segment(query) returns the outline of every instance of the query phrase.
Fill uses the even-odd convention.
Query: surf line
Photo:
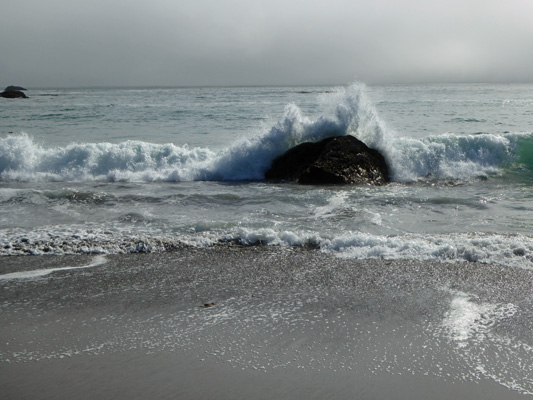
[[[0,275],[0,280],[23,279],[28,279],[40,277],[45,276],[54,272],[61,271],[69,270],[90,268],[99,266],[105,264],[107,261],[105,255],[99,255],[93,258],[93,262],[87,265],[70,267],[66,267],[45,269],[41,269],[29,271],[24,271],[11,273]]]

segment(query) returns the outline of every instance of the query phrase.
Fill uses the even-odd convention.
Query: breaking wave
[[[314,249],[348,259],[371,259],[449,262],[477,262],[529,269],[533,269],[533,238],[518,234],[409,234],[397,236],[386,236],[360,232],[346,232],[334,237],[329,237],[318,232],[278,230],[270,228],[249,229],[243,228],[232,231],[220,232],[214,231],[188,235],[170,236],[145,232],[131,233],[94,228],[88,229],[78,226],[77,225],[39,228],[29,232],[18,229],[0,232],[0,242],[5,243],[0,249],[0,256],[14,255],[73,254],[113,254],[136,253],[157,253],[175,250],[184,247],[206,247],[223,244],[247,246],[265,245],[287,247],[298,247]]]
[[[409,182],[425,179],[468,179],[498,173],[502,168],[515,163],[523,163],[528,170],[533,170],[533,134],[510,133],[502,135],[486,134],[460,136],[452,134],[433,136],[420,140],[401,136],[388,129],[365,94],[363,85],[356,84],[330,95],[334,106],[332,115],[312,119],[303,115],[300,109],[294,104],[287,105],[283,118],[271,127],[256,135],[242,139],[222,151],[215,152],[207,148],[191,148],[186,145],[158,144],[141,141],[127,141],[119,144],[105,143],[72,143],[65,146],[53,147],[42,146],[27,134],[11,135],[0,139],[0,179],[24,181],[117,181],[141,182],[160,181],[196,181],[261,180],[273,159],[299,143],[318,140],[335,135],[353,135],[383,153],[389,165],[392,181]]]

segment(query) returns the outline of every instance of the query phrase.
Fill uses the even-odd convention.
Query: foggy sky
[[[276,85],[348,84],[356,80],[368,83],[439,82],[533,82],[533,0],[326,0],[90,0],[1,0],[3,21],[0,25],[0,87],[12,84],[30,87],[107,86]]]

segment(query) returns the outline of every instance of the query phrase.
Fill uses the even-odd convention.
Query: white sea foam
[[[330,215],[338,213],[338,209],[346,206],[346,200],[348,196],[348,192],[340,192],[328,199],[328,203],[324,206],[314,207],[313,212],[314,216],[318,219],[326,217]]]
[[[458,342],[459,346],[463,347],[467,345],[467,341],[478,341],[486,336],[492,327],[499,321],[504,318],[510,317],[516,313],[517,309],[513,304],[500,304],[482,303],[474,301],[471,295],[461,292],[456,292],[452,291],[453,297],[450,305],[450,309],[442,322],[443,326],[448,332],[451,339]]]
[[[533,238],[522,235],[479,234],[465,234],[431,235],[409,234],[397,236],[379,236],[366,233],[352,233],[348,232],[326,243],[322,247],[327,251],[334,251],[342,257],[363,259],[370,258],[381,258],[394,260],[407,259],[425,261],[461,261],[491,263],[510,266],[516,266],[529,269],[533,268]]]
[[[106,263],[106,259],[104,255],[97,255],[94,259],[90,264],[79,266],[66,267],[54,268],[42,269],[27,271],[23,271],[11,273],[0,275],[0,280],[25,279],[31,279],[45,276],[55,272],[61,271],[83,269],[96,267],[102,265]]]
[[[27,181],[78,181],[95,180],[124,181],[181,180],[194,180],[206,161],[213,158],[214,153],[206,149],[196,148],[191,150],[186,146],[179,147],[172,144],[160,145],[136,141],[128,141],[120,144],[102,143],[74,143],[64,147],[46,148],[37,144],[26,133],[0,139],[0,175],[2,179],[9,179]]]
[[[453,290],[448,290],[452,295],[449,308],[442,321],[441,326],[442,330],[436,330],[437,336],[445,335],[458,349],[462,359],[475,373],[492,380],[509,389],[532,395],[531,386],[530,368],[524,368],[533,350],[529,344],[517,338],[505,335],[504,331],[498,329],[499,325],[513,324],[509,321],[516,317],[520,311],[519,307],[511,303],[496,303],[480,301],[475,295]]]
[[[533,269],[533,239],[527,236],[519,235],[479,234],[473,235],[469,234],[427,235],[410,234],[395,236],[385,236],[359,232],[348,232],[334,238],[321,236],[317,233],[284,231],[280,232],[270,228],[255,230],[242,230],[231,239],[244,244],[262,243],[272,245],[306,246],[315,247],[343,258],[366,259],[408,260],[448,262],[472,262],[491,263],[528,269]]]
[[[446,178],[465,179],[495,173],[503,165],[512,161],[517,134],[509,134],[501,136],[488,134],[459,136],[451,134],[427,138],[422,140],[405,137],[388,129],[365,94],[363,85],[355,84],[330,96],[334,104],[332,116],[323,115],[315,119],[304,116],[296,105],[290,103],[286,108],[284,117],[270,128],[251,136],[243,138],[224,150],[217,152],[204,148],[190,148],[186,145],[156,144],[139,141],[127,141],[119,144],[105,143],[72,143],[62,147],[43,147],[26,134],[12,135],[0,139],[0,178],[6,180],[37,181],[137,181],[254,180],[262,179],[273,159],[295,145],[307,141],[316,141],[335,135],[354,135],[371,147],[381,151],[389,163],[392,180],[406,182],[430,177],[436,179]]]
[[[60,226],[56,227],[45,227],[29,232],[15,230],[0,232],[0,242],[5,244],[0,250],[0,255],[49,254],[110,254],[162,252],[185,245],[202,247],[214,245],[219,242],[233,242],[244,245],[300,246],[313,248],[345,258],[364,259],[409,260],[447,262],[478,262],[533,269],[533,237],[517,234],[510,235],[500,234],[406,234],[394,236],[378,235],[362,232],[346,232],[334,237],[331,233],[303,230],[279,230],[272,227],[256,228],[239,228],[227,230],[208,230],[204,232],[192,232],[174,236],[145,232],[111,232],[95,229],[85,230],[81,227]]]

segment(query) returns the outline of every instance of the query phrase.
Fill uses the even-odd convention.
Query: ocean
[[[359,387],[340,390],[338,398],[389,398],[390,392],[379,392],[381,376],[397,388],[414,383],[423,399],[434,382],[452,393],[480,395],[466,383],[493,385],[507,395],[533,395],[533,316],[528,287],[533,288],[533,84],[442,84],[369,86],[357,83],[343,87],[89,88],[62,89],[31,89],[29,99],[3,100],[0,109],[0,270],[2,338],[14,336],[0,346],[0,368],[12,378],[24,363],[80,359],[87,354],[105,359],[126,350],[149,354],[180,351],[193,362],[208,360],[215,374],[226,374],[221,364],[249,373],[258,370],[280,381],[273,368],[292,370],[300,383],[295,390],[288,381],[277,398],[309,397],[309,375],[299,376],[302,369],[340,384],[338,376],[359,381]],[[273,159],[297,144],[337,135],[353,135],[384,155],[390,170],[392,183],[382,186],[312,186],[266,182],[263,176]],[[137,297],[135,311],[109,303],[94,304],[96,296],[119,296],[113,288],[95,277],[120,269],[120,293],[142,293],[143,304],[159,304],[158,313],[141,312]],[[78,339],[67,333],[64,346],[40,336],[39,324],[76,332]],[[220,332],[243,336],[247,345],[228,339],[208,339],[205,346],[194,341],[194,335]],[[168,302],[153,298],[152,289],[172,297],[181,308],[168,317]],[[175,283],[188,302],[172,291],[166,280],[181,273],[195,276]],[[224,279],[201,277],[202,268],[219,270],[224,259]],[[151,338],[148,353],[131,343],[131,335]],[[74,316],[79,309],[98,327],[87,331]],[[133,278],[144,269],[152,272],[145,285]],[[72,304],[73,290],[86,300]],[[8,392],[18,399],[20,384]],[[405,398],[414,398],[412,390],[405,386]],[[500,392],[488,385],[483,395]],[[205,298],[193,294],[204,285]],[[207,314],[197,304],[212,304]],[[151,329],[140,322],[153,318]],[[310,326],[320,329],[309,337]],[[404,349],[417,347],[410,356]],[[35,391],[47,386],[39,381]]]

